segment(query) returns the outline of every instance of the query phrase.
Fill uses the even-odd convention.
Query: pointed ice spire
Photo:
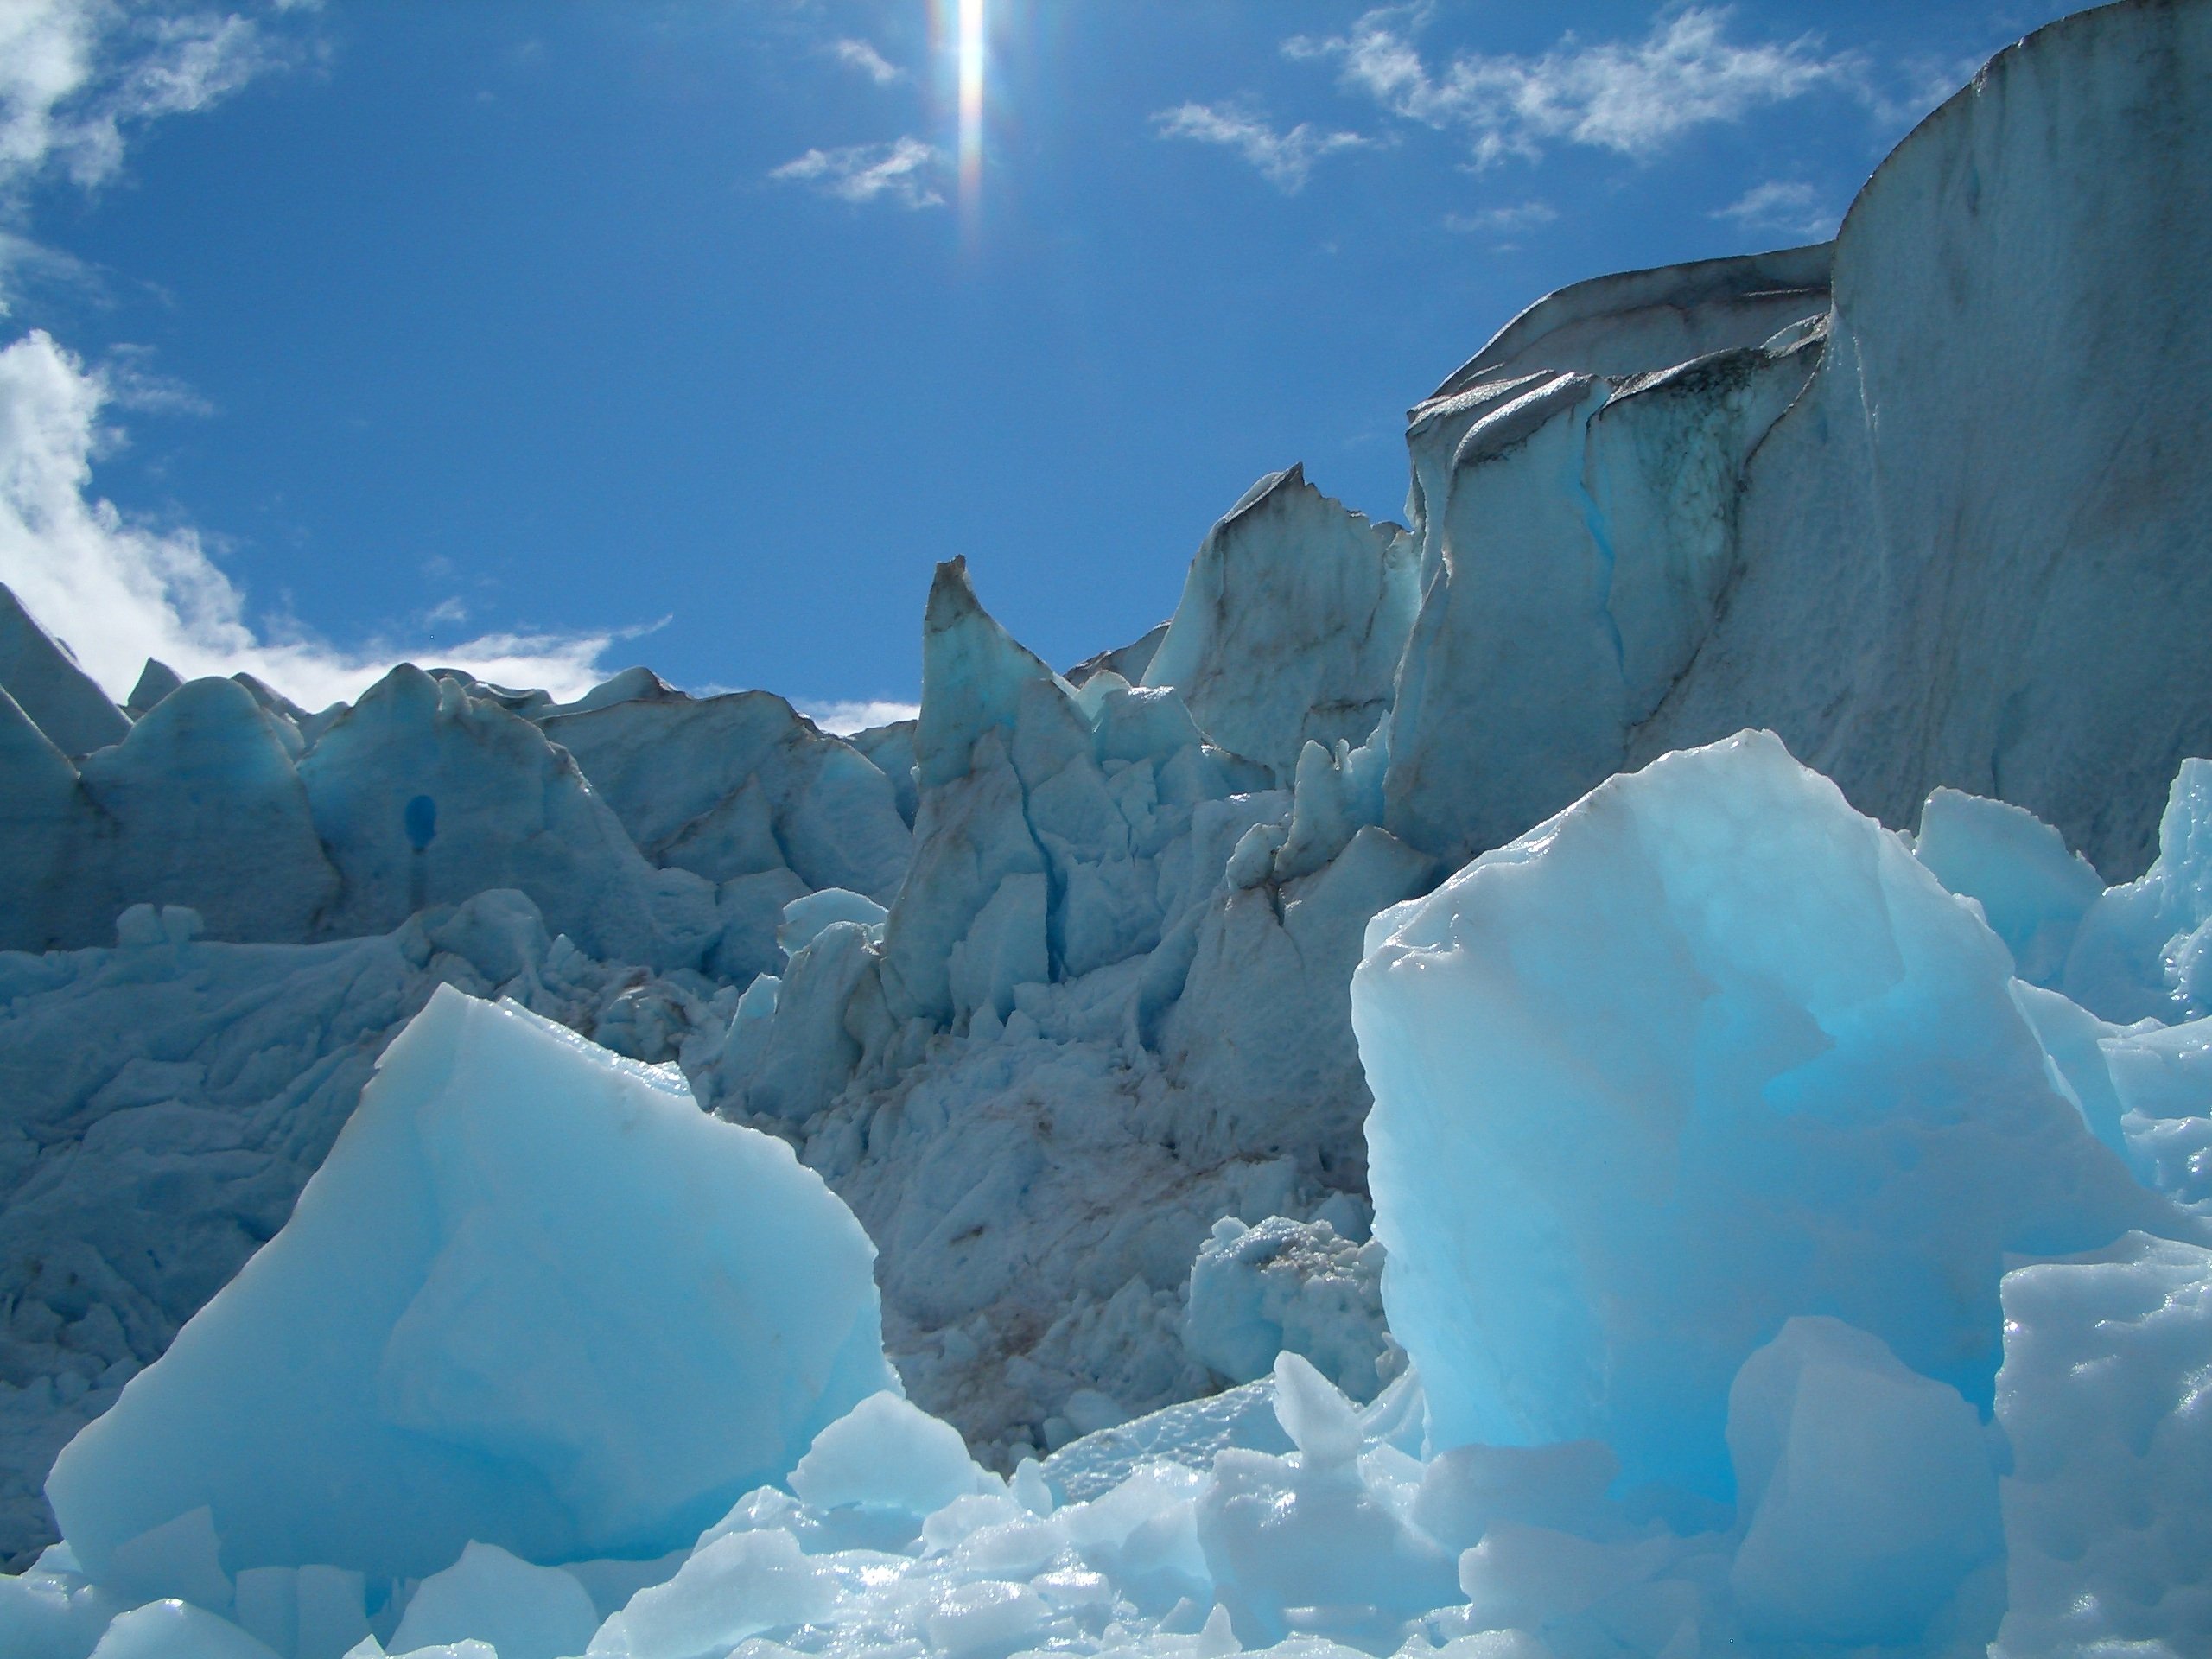
[[[130,729],[130,721],[76,662],[66,646],[46,632],[29,614],[10,589],[0,584],[0,683],[41,731],[67,755],[79,756],[121,741]]]
[[[99,941],[72,930],[81,882],[72,879],[68,862],[72,849],[90,841],[92,811],[80,793],[76,769],[5,689],[0,689],[0,775],[8,785],[0,793],[0,949],[35,952]]]
[[[1038,682],[1052,683],[1072,698],[1074,691],[1048,665],[1013,639],[981,606],[969,581],[964,556],[938,565],[925,612],[923,658],[923,694],[915,746],[919,783],[925,789],[951,782],[967,772],[974,741],[993,726],[1011,730],[1016,725],[1023,686]]]
[[[125,710],[134,720],[141,719],[163,699],[179,689],[184,682],[175,671],[158,659],[149,658],[125,705]]]

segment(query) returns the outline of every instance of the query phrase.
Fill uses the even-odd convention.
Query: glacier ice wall
[[[1415,412],[1414,520],[1430,578],[1393,715],[1390,826],[1452,862],[1506,841],[1615,770],[1754,724],[1772,728],[1865,810],[1904,826],[1932,787],[1944,784],[2027,806],[2112,876],[2137,874],[2151,855],[2155,802],[2182,756],[2206,749],[2203,537],[2212,488],[2192,461],[2212,435],[2212,321],[2195,299],[2212,242],[2212,21],[2201,6],[2114,5],[2056,23],[1999,58],[1897,148],[1854,202],[1833,248],[1602,279],[1535,308]]]

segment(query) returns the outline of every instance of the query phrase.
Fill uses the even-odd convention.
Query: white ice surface
[[[2190,1244],[2133,1234],[2091,1259],[2024,1267],[2005,1278],[2006,1354],[1997,1382],[1996,1407],[2013,1459],[2002,1489],[2011,1595],[1993,1659],[2060,1659],[2061,1656],[2108,1653],[2172,1659],[2212,1648],[2212,1252]]]

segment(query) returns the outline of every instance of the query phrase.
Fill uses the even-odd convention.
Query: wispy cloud
[[[217,413],[213,405],[200,392],[182,380],[159,372],[153,367],[153,348],[140,345],[122,344],[111,347],[97,372],[106,404],[113,408],[142,413],[208,417]]]
[[[1559,217],[1558,211],[1548,203],[1538,200],[1501,206],[1465,214],[1454,213],[1446,216],[1445,228],[1457,232],[1510,237],[1554,223]]]
[[[1824,239],[1834,235],[1840,218],[1824,194],[1808,183],[1772,180],[1752,188],[1734,203],[1713,211],[1711,217],[1733,221],[1748,232],[1770,232],[1810,241]]]
[[[798,702],[795,706],[823,730],[844,736],[872,728],[918,718],[919,710],[917,704],[886,700],[833,700]]]
[[[846,38],[835,41],[829,49],[840,62],[864,75],[879,86],[887,86],[907,79],[906,72],[887,60],[873,43],[864,39]]]
[[[1328,155],[1369,146],[1373,141],[1357,132],[1320,130],[1306,122],[1280,132],[1249,107],[1236,103],[1210,105],[1189,103],[1154,115],[1154,127],[1160,137],[1186,139],[1233,149],[1283,194],[1296,194],[1307,183],[1315,162]]]
[[[832,197],[856,204],[884,200],[912,210],[943,206],[944,199],[934,184],[945,162],[940,149],[909,135],[887,143],[813,149],[770,172],[772,181],[801,183]]]
[[[600,660],[611,645],[637,631],[576,633],[497,632],[449,645],[378,639],[340,648],[291,625],[250,622],[245,594],[213,561],[197,532],[135,523],[92,492],[92,461],[108,433],[101,419],[112,397],[107,380],[37,331],[0,350],[0,577],[42,624],[68,643],[86,671],[118,700],[129,693],[147,657],[157,657],[187,677],[249,671],[310,708],[354,696],[398,660],[456,666],[500,684],[543,686],[559,698],[573,698],[607,676]]]
[[[49,273],[70,264],[22,233],[25,198],[33,183],[56,174],[89,189],[112,179],[122,168],[129,133],[162,118],[207,110],[263,73],[293,60],[296,45],[241,11],[135,9],[110,0],[8,0],[0,6],[0,310],[6,307],[11,275],[44,266]],[[268,10],[298,10],[297,0],[277,0]]]
[[[1695,5],[1659,17],[1641,41],[1584,41],[1570,33],[1541,56],[1460,53],[1440,65],[1429,62],[1414,42],[1431,9],[1421,3],[1377,8],[1362,16],[1344,35],[1294,37],[1283,48],[1294,59],[1338,60],[1344,85],[1368,95],[1396,117],[1466,134],[1478,165],[1488,166],[1510,156],[1535,160],[1548,143],[1569,143],[1645,158],[1695,127],[1736,121],[1760,109],[1828,87],[1858,94],[1865,83],[1864,62],[1855,54],[1827,54],[1816,35],[1778,42],[1747,43],[1730,39],[1731,10]]]

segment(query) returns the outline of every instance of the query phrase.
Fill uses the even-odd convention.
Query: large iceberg
[[[1879,1338],[1908,1365],[1986,1408],[2002,1351],[1998,1283],[2009,1255],[2056,1255],[2102,1246],[2127,1229],[2187,1230],[2188,1219],[2139,1185],[2051,1081],[2043,1046],[2012,998],[2012,962],[2000,942],[1887,832],[1764,734],[1747,734],[1606,783],[1569,811],[1472,862],[1431,896],[1378,915],[1353,987],[1354,1020],[1376,1101],[1367,1129],[1392,1329],[1423,1374],[1438,1444],[1608,1440],[1630,1479],[1733,1497],[1722,1433],[1736,1370],[1793,1315],[1833,1315]]]
[[[688,1542],[747,1489],[787,1472],[820,1429],[867,1395],[897,1384],[882,1355],[871,1245],[843,1206],[776,1141],[705,1117],[679,1078],[611,1056],[512,1003],[491,1006],[443,987],[384,1058],[337,1142],[281,1231],[58,1459],[47,1491],[76,1559],[98,1580],[205,1602],[208,1573],[325,1564],[391,1580],[442,1570],[473,1540],[543,1562],[611,1556],[656,1557]],[[179,1541],[196,1526],[215,1556]]]

